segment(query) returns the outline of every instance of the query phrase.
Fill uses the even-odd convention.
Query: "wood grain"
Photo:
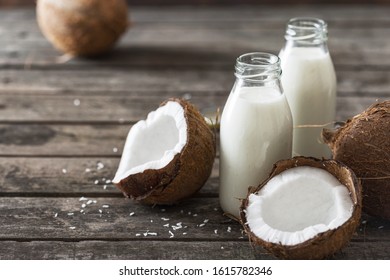
[[[37,25],[33,8],[13,9],[0,9],[0,161],[0,259],[273,259],[264,250],[252,248],[238,223],[224,216],[218,202],[219,162],[217,157],[211,176],[199,193],[178,205],[166,207],[145,206],[125,198],[111,183],[120,159],[124,142],[131,125],[143,118],[168,97],[185,97],[197,106],[203,114],[223,106],[234,82],[234,62],[237,56],[245,52],[262,50],[277,53],[284,42],[283,35],[286,21],[291,17],[309,15],[324,18],[329,24],[329,46],[337,72],[338,81],[337,120],[342,121],[362,111],[374,101],[390,99],[390,7],[384,6],[223,6],[172,6],[140,7],[132,5],[129,11],[133,25],[110,54],[94,59],[74,58],[66,61],[42,35]],[[390,259],[390,223],[364,214],[359,226],[349,245],[330,259]]]
[[[243,260],[250,259],[274,259],[273,256],[261,249],[253,249],[246,240],[240,241],[195,241],[191,242],[175,241],[152,241],[148,240],[144,242],[136,241],[81,241],[77,242],[45,241],[18,242],[12,241],[4,241],[0,243],[3,249],[0,252],[0,259],[14,259],[39,260],[56,259],[97,260],[101,259],[120,260],[195,260],[213,260],[232,259]],[[333,256],[328,259],[353,260],[373,260],[377,259],[388,260],[389,258],[387,242],[354,242]]]
[[[92,240],[140,240],[144,239],[151,240],[236,240],[247,239],[240,224],[224,216],[219,204],[218,197],[195,197],[184,201],[176,206],[156,207],[146,206],[122,197],[86,197],[86,201],[80,201],[80,197],[0,197],[1,222],[0,227],[0,240],[28,241],[39,240],[58,240],[69,241]],[[390,242],[390,222],[376,219],[367,216],[351,241],[356,242]],[[93,202],[88,204],[89,199]]]
[[[80,158],[74,157],[16,157],[12,158],[6,157],[0,157],[0,196],[33,196],[37,197],[42,196],[49,196],[53,197],[60,196],[78,197],[82,196],[103,197],[123,197],[122,193],[113,186],[111,180],[114,176],[119,164],[119,155],[121,151],[119,148],[118,157],[84,157]],[[200,196],[207,196],[218,197],[218,174],[219,162],[216,158],[211,176],[204,187],[200,190]]]

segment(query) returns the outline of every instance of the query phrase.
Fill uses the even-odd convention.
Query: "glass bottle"
[[[327,145],[323,143],[321,136],[322,129],[326,127],[331,128],[331,123],[335,121],[336,99],[336,76],[331,57],[328,50],[327,41],[327,26],[326,22],[320,19],[312,18],[293,18],[288,21],[285,36],[286,42],[284,47],[279,54],[283,74],[281,80],[292,113],[294,126],[293,141],[293,156],[297,155],[328,158],[332,155]]]
[[[239,218],[240,199],[247,197],[248,187],[258,185],[267,178],[275,162],[282,159],[290,158],[292,150],[292,120],[291,113],[280,83],[281,70],[279,57],[271,54],[258,52],[241,55],[236,61],[235,72],[236,80],[223,110],[220,125],[220,187],[219,192],[220,204],[225,213],[232,217]]]

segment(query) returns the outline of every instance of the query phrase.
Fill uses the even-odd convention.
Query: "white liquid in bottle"
[[[327,145],[322,142],[321,135],[322,129],[326,127],[331,129],[331,125],[335,120],[336,96],[336,77],[332,61],[327,46],[327,26],[326,22],[320,19],[312,18],[293,18],[288,21],[285,35],[286,43],[279,55],[281,60],[282,74],[281,81],[292,113],[294,126],[293,141],[293,155],[311,156],[319,158],[323,157],[328,158],[332,155]]]
[[[319,48],[292,48],[287,51],[281,53],[282,78],[281,79],[285,94],[289,103],[293,117],[294,128],[293,145],[293,155],[298,155],[318,157],[330,157],[330,150],[327,145],[322,142],[321,136],[321,132],[324,127],[309,127],[315,125],[319,126],[332,123],[335,119],[336,97],[336,78],[334,68],[329,53],[324,51]],[[328,125],[328,128],[332,126]]]
[[[241,203],[240,199],[245,198],[248,192],[248,187],[258,185],[267,178],[275,162],[279,160],[291,157],[292,141],[292,123],[290,110],[285,96],[274,88],[262,87],[242,87],[231,93],[226,104],[221,118],[220,135],[220,203],[223,211],[238,218]]]

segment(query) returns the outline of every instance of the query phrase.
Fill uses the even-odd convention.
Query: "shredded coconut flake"
[[[136,213],[132,212],[128,215],[130,216],[134,216],[135,214]]]
[[[107,204],[101,206],[104,208],[109,208],[109,205],[105,205]]]
[[[74,214],[73,212],[69,212],[68,215],[69,216],[75,215]]]
[[[80,201],[84,201],[88,199],[84,197],[83,197],[82,197],[78,200]]]
[[[78,99],[74,99],[73,102],[74,106],[78,107],[79,105],[80,107],[81,101]]]
[[[73,230],[77,227],[74,226],[69,227],[69,228]]]
[[[97,170],[100,170],[104,168],[104,164],[102,162],[98,162],[97,165]]]
[[[56,218],[58,215],[58,213],[55,213],[54,217]]]
[[[62,169],[62,173],[65,174],[67,173],[67,169],[63,168],[65,169]]]

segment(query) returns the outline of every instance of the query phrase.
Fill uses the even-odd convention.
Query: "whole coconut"
[[[127,4],[124,0],[37,0],[37,20],[40,28],[44,35],[56,48],[65,53],[76,56],[94,56],[105,52],[109,50],[126,30],[128,25],[127,12]]]
[[[340,128],[336,131],[323,130],[323,135],[324,141],[328,144],[332,151],[334,159],[342,162],[351,168],[362,182],[363,194],[363,209],[366,213],[388,219],[390,219],[390,100],[374,104],[362,113],[350,119]]]

